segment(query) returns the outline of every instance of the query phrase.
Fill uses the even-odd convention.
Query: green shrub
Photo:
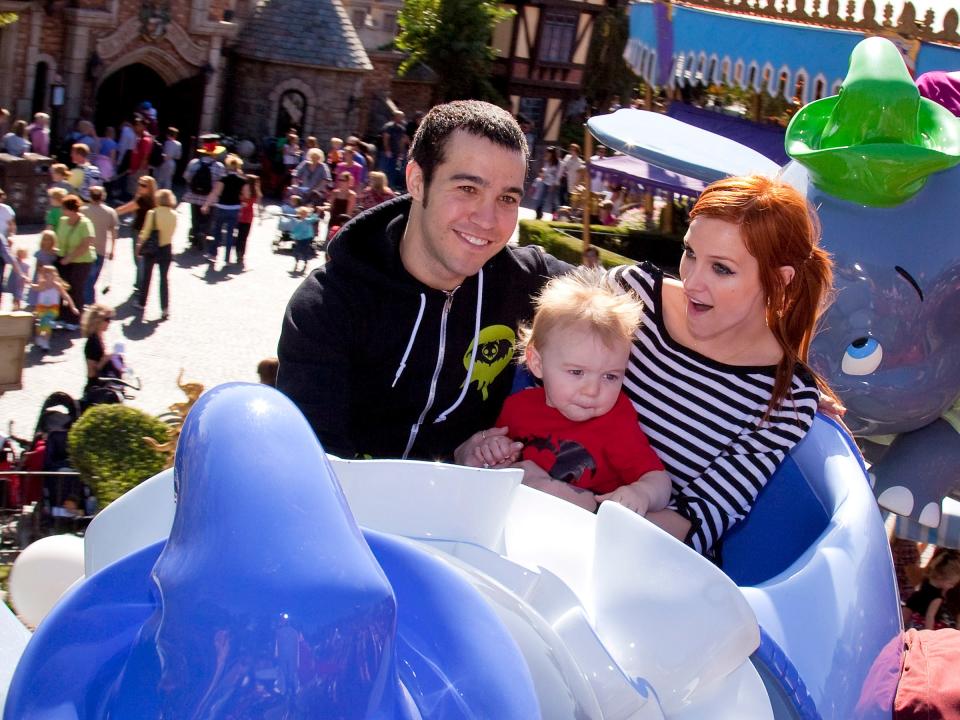
[[[580,263],[582,258],[582,241],[579,237],[575,238],[553,227],[552,223],[535,220],[520,220],[519,225],[519,242],[520,246],[533,245],[539,245],[547,252],[561,260],[575,265]],[[635,260],[624,256],[597,244],[602,265],[607,268],[628,264],[634,264]],[[569,227],[579,227],[568,224],[557,224]],[[607,230],[604,226],[595,226]]]
[[[665,235],[647,230],[618,226],[591,225],[591,242],[599,248],[604,268],[647,260],[668,272],[674,272],[679,264],[682,248],[679,236]],[[582,225],[575,223],[520,220],[520,245],[537,244],[543,246],[546,251],[567,262],[579,263],[582,250]]]
[[[143,437],[151,437],[161,443],[169,439],[165,423],[142,411],[125,405],[96,405],[86,411],[70,430],[68,436],[68,450],[72,466],[80,473],[82,480],[93,487],[101,508],[164,468],[165,456],[147,445]]]

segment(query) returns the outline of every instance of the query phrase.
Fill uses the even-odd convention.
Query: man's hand
[[[472,467],[497,468],[506,467],[515,461],[523,447],[522,443],[512,441],[507,435],[508,427],[493,428],[475,433],[456,449],[454,455],[456,463]]]

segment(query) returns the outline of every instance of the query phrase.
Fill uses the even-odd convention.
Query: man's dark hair
[[[434,106],[423,118],[413,138],[409,155],[419,166],[423,174],[425,191],[429,186],[435,170],[444,160],[447,141],[453,132],[460,130],[488,140],[509,150],[520,152],[526,164],[529,158],[529,150],[523,133],[513,116],[505,110],[489,103],[475,100],[462,100]]]

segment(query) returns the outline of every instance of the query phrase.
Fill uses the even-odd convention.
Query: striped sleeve
[[[707,554],[719,538],[745,517],[752,507],[759,493],[796,443],[800,441],[811,426],[819,398],[816,387],[796,387],[792,403],[773,415],[768,423],[745,432],[713,459],[709,465],[675,494],[672,508],[692,522],[685,541],[701,554]]]

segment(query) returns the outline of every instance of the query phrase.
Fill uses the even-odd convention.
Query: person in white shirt
[[[166,139],[163,145],[163,163],[157,168],[156,177],[159,189],[172,189],[172,181],[177,162],[179,161],[182,155],[182,146],[178,139],[179,131],[176,127],[168,127],[166,133]]]
[[[563,195],[560,205],[569,205],[570,196],[574,191],[580,180],[580,170],[586,165],[580,155],[581,151],[579,144],[571,143],[568,149],[568,153],[561,162],[561,168],[560,172],[561,176],[565,181],[560,183],[560,190]]]
[[[592,192],[597,193],[602,193],[606,191],[606,185],[603,173],[598,169],[591,167],[590,175],[591,177],[590,183]],[[591,166],[597,161],[606,157],[606,148],[601,145],[596,147],[596,154],[590,157],[590,162]]]

